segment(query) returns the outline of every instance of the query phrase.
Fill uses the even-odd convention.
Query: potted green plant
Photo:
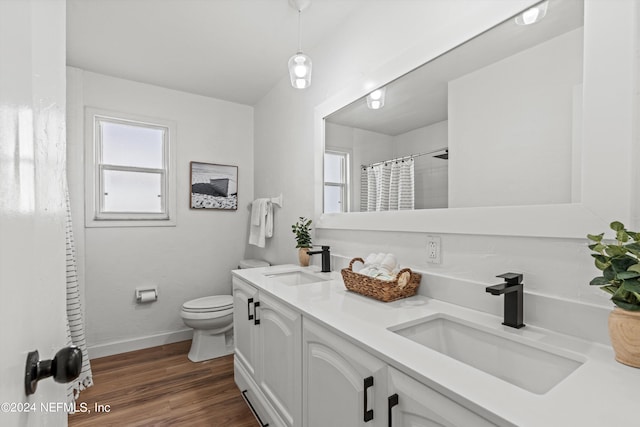
[[[611,295],[611,301],[616,305],[610,314],[608,323],[610,336],[617,361],[635,367],[640,367],[640,233],[627,230],[621,222],[615,221],[610,224],[611,229],[616,233],[615,241],[605,242],[604,233],[596,235],[587,235],[588,239],[592,242],[589,246],[597,268],[602,271],[602,275],[591,280],[590,285],[596,286]]]
[[[295,238],[297,243],[296,248],[298,248],[298,255],[300,266],[309,266],[310,257],[307,253],[312,246],[312,241],[310,233],[312,220],[300,216],[299,219],[296,223],[292,225],[292,231],[295,235]]]

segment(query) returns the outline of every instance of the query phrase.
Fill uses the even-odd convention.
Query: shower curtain
[[[67,312],[67,346],[75,345],[82,351],[82,367],[81,372],[78,378],[67,385],[67,398],[69,402],[74,402],[78,397],[80,392],[93,384],[91,368],[86,346],[83,314],[81,302],[77,268],[75,244],[73,235],[69,195],[67,191],[66,198],[66,202],[67,214],[65,227],[66,241],[66,290]]]
[[[400,210],[414,209],[414,158],[398,161],[391,161],[364,167],[361,168],[361,199],[360,201],[361,211],[377,211]]]

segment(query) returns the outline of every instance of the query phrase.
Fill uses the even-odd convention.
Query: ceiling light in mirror
[[[379,109],[383,107],[385,102],[386,87],[382,87],[384,88],[377,89],[370,93],[366,98],[367,105],[369,109]]]
[[[540,21],[546,16],[548,5],[548,1],[546,1],[528,9],[520,14],[515,18],[515,22],[519,25],[530,25]]]

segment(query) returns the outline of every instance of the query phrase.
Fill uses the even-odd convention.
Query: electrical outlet
[[[441,238],[438,236],[427,236],[427,263],[440,264],[441,262]]]

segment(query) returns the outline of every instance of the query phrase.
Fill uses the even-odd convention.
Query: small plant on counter
[[[296,241],[297,243],[296,248],[312,248],[312,241],[310,233],[312,220],[308,219],[304,217],[299,217],[298,222],[292,225],[292,231],[295,235]]]
[[[586,235],[593,243],[588,246],[593,251],[592,256],[595,260],[595,265],[603,274],[591,280],[590,285],[598,286],[604,291],[612,295],[611,299],[615,305],[625,310],[634,311],[640,311],[640,233],[627,230],[622,223],[615,221],[610,224],[611,229],[616,232],[616,242],[611,244],[604,243],[604,233],[596,235]]]

